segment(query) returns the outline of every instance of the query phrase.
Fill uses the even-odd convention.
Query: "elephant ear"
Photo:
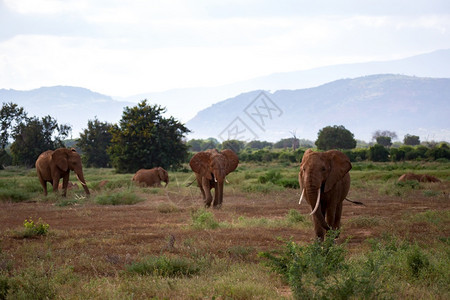
[[[225,172],[226,174],[227,175],[232,172],[236,169],[239,163],[239,159],[237,155],[231,150],[230,149],[226,149],[220,152],[227,158],[227,164]]]
[[[349,159],[346,155],[339,151],[335,150],[332,150],[327,152],[323,153],[326,157],[329,163],[331,168],[330,173],[325,183],[325,187],[324,191],[327,192],[333,188],[336,183],[340,180],[349,172],[352,167]]]
[[[204,151],[196,154],[192,157],[189,164],[191,168],[195,173],[199,174],[204,177],[205,177],[209,180],[211,180],[212,179],[210,167],[211,154],[208,152]]]
[[[58,148],[60,149],[55,150],[52,155],[52,160],[60,170],[64,171],[64,172],[68,170],[69,166],[68,165],[68,154],[67,149],[63,148]]]
[[[167,172],[161,167],[159,167],[157,168],[158,172],[159,178],[164,181],[167,176],[166,175]]]

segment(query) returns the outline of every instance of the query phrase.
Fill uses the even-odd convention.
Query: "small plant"
[[[131,190],[125,190],[127,191],[113,192],[107,192],[103,194],[98,195],[95,199],[95,202],[102,205],[131,205],[144,201],[144,199],[140,197],[135,193]]]
[[[290,209],[288,212],[287,217],[286,215],[287,222],[291,224],[295,224],[300,223],[305,221],[305,217],[302,215],[301,215],[299,211],[294,209]]]
[[[212,213],[204,209],[200,209],[195,211],[194,210],[191,214],[192,220],[192,226],[197,229],[215,229],[219,227],[220,225],[218,221],[217,221]]]
[[[168,213],[177,212],[181,209],[179,207],[172,203],[162,203],[158,205],[157,208],[160,213]]]
[[[164,256],[151,256],[139,262],[136,262],[131,264],[126,267],[127,271],[135,273],[142,275],[153,275],[165,277],[173,277],[190,276],[199,272],[201,267],[193,261],[185,258],[172,258]]]
[[[42,235],[47,235],[50,225],[46,223],[43,222],[41,218],[39,218],[37,222],[34,222],[30,216],[29,220],[27,219],[26,218],[23,224],[25,228],[23,235],[25,237],[30,237]]]

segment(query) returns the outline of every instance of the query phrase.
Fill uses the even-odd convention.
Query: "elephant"
[[[313,216],[315,234],[319,240],[323,240],[326,232],[330,229],[336,230],[340,228],[343,201],[347,196],[350,186],[350,177],[349,172],[352,166],[348,157],[338,150],[332,150],[324,152],[315,152],[309,149],[304,153],[300,166],[299,179],[299,183],[302,190],[299,205],[304,197],[312,209],[311,215]]]
[[[63,191],[62,196],[66,197],[69,180],[70,171],[74,171],[76,174],[78,179],[81,183],[87,196],[91,195],[90,193],[83,175],[82,164],[80,155],[76,151],[75,149],[61,148],[57,148],[59,149],[46,151],[40,154],[35,164],[39,180],[44,190],[44,195],[47,196],[47,181],[52,184],[54,193],[58,191],[59,180],[63,177],[63,186],[62,184]]]
[[[238,156],[230,149],[223,150],[220,152],[215,149],[210,149],[205,151],[199,152],[192,157],[189,164],[195,174],[198,186],[202,194],[204,202],[206,207],[210,207],[212,202],[214,208],[221,208],[223,200],[223,187],[226,176],[237,168],[239,161]],[[213,188],[215,189],[214,200],[212,199],[211,190]]]
[[[148,169],[141,169],[136,172],[131,181],[135,181],[141,185],[152,187],[161,187],[161,181],[162,181],[166,182],[165,187],[167,186],[169,182],[169,178],[168,173],[166,170],[161,167],[154,167],[156,168]]]
[[[401,175],[398,180],[398,182],[409,181],[415,180],[419,182],[441,182],[441,180],[433,176],[425,174],[422,175],[418,174],[411,173],[408,173]]]

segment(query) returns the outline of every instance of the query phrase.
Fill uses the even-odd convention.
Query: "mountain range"
[[[450,78],[425,78],[400,75],[385,74],[338,80],[313,88],[293,90],[281,90],[273,92],[259,90],[241,94],[213,105],[201,111],[185,125],[194,132],[190,136],[198,138],[216,137],[221,141],[229,139],[274,141],[294,135],[299,138],[315,140],[320,129],[327,126],[342,125],[353,133],[356,139],[370,141],[375,130],[387,130],[396,132],[401,141],[405,134],[418,135],[422,141],[431,140],[450,140]]]
[[[424,140],[450,140],[449,104],[450,96],[449,92],[450,64],[450,48],[399,60],[332,66],[309,70],[274,74],[224,86],[186,89],[177,89],[159,93],[147,93],[125,98],[114,97],[97,93],[84,88],[66,86],[44,87],[27,91],[0,89],[0,102],[13,102],[25,108],[29,115],[40,117],[50,115],[58,120],[58,124],[71,124],[74,139],[87,126],[87,122],[97,117],[101,121],[117,123],[120,119],[125,106],[134,106],[139,100],[148,99],[150,104],[157,103],[167,108],[167,115],[171,115],[185,123],[192,131],[187,138],[201,138],[214,137],[221,140],[235,136],[244,140],[255,139],[272,141],[288,137],[295,133],[297,137],[315,140],[319,129],[329,125],[343,125],[355,134],[355,138],[370,142],[372,133],[379,129],[396,131],[400,139],[407,133],[418,135]]]
[[[221,86],[174,89],[168,91],[143,93],[129,97],[117,98],[126,101],[136,102],[143,99],[150,99],[167,107],[168,112],[185,123],[194,117],[196,113],[222,100],[234,97],[242,93],[257,90],[275,91],[280,90],[294,90],[314,87],[337,80],[379,74],[397,74],[422,77],[443,78],[450,78],[450,48],[400,59],[348,64],[334,65],[305,70],[277,73]],[[188,103],[181,106],[180,103]]]

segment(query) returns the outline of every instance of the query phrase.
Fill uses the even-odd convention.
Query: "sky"
[[[218,86],[275,73],[302,70],[328,65],[397,59],[442,49],[450,49],[450,0],[347,0],[287,1],[225,0],[220,1],[142,0],[125,1],[117,0],[0,0],[0,88],[26,90],[47,86],[63,85],[83,87],[110,96],[125,97],[148,92],[156,92],[180,88]]]

